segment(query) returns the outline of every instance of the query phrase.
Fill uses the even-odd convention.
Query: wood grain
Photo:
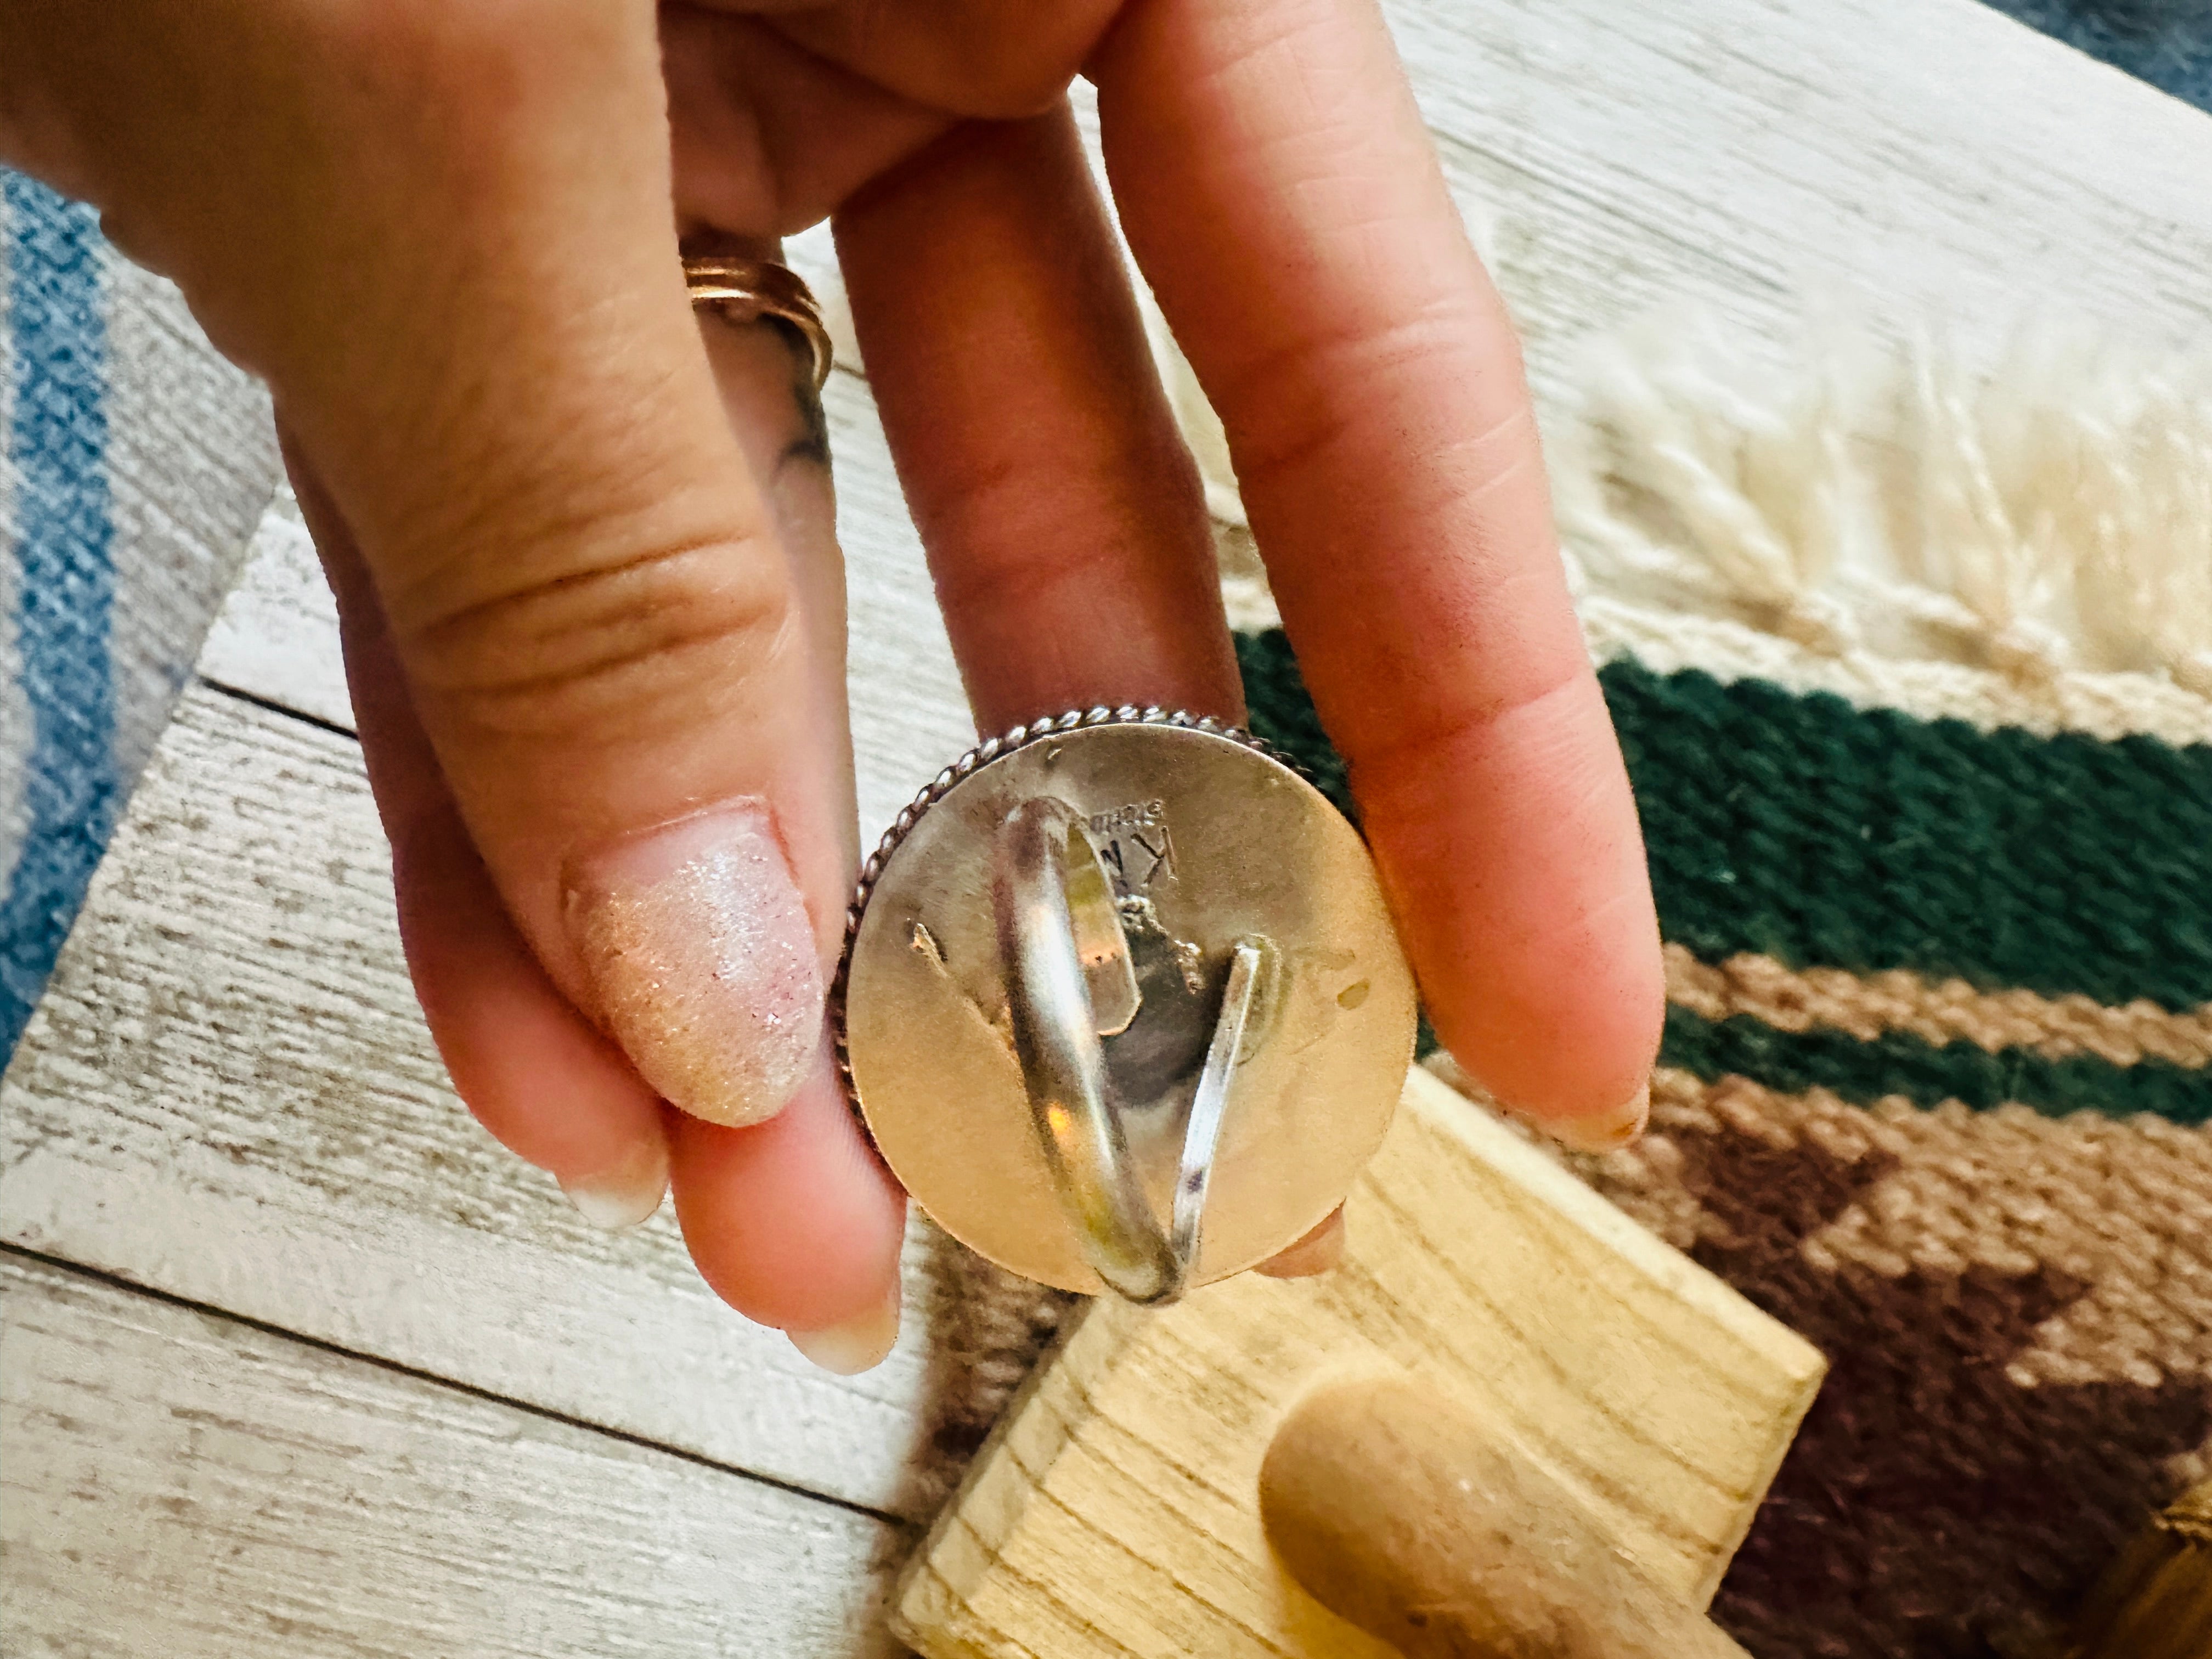
[[[1259,1476],[1259,1504],[1267,1540],[1298,1582],[1328,1608],[1414,1659],[1747,1659],[1702,1612],[1657,1589],[1574,1496],[1552,1481],[1501,1424],[1407,1374],[1345,1379],[1308,1389],[1273,1431]]]
[[[9,1254],[0,1256],[0,1647],[15,1658],[356,1659],[389,1656],[521,1659],[888,1654],[879,1601],[902,1533],[877,1519]]]
[[[1575,343],[1597,330],[1683,301],[1711,308],[1753,346],[1799,347],[1805,308],[1837,301],[1893,333],[1946,326],[1971,347],[2039,313],[2123,329],[2153,343],[2199,338],[2212,311],[2212,118],[1968,0],[1702,0],[1697,6],[1607,0],[1386,0],[1388,14],[1462,210],[1478,228],[1524,335],[1540,398],[1554,403],[1576,366]]]
[[[495,1146],[452,1096],[407,983],[391,907],[387,857],[352,739],[204,688],[188,691],[120,830],[0,1093],[0,1237],[179,1296],[889,1513],[927,1506],[945,1479],[933,1439],[940,1409],[964,1409],[973,1354],[948,1339],[966,1268],[959,1254],[919,1234],[909,1271],[910,1329],[890,1364],[862,1378],[833,1379],[722,1306],[696,1278],[665,1212],[637,1234],[610,1237],[584,1224],[547,1179]]]
[[[203,679],[277,703],[312,720],[351,730],[355,723],[340,649],[336,602],[324,575],[289,483],[278,489],[253,534],[241,575],[213,621],[196,665]]]
[[[1285,1283],[1250,1275],[1209,1287],[1164,1312],[1093,1304],[1007,1418],[901,1581],[894,1627],[931,1659],[1372,1654],[1387,1651],[1308,1597],[1268,1550],[1256,1498],[1261,1462],[1282,1415],[1316,1382],[1376,1370],[1408,1372],[1505,1425],[1542,1472],[1589,1510],[1605,1534],[1669,1596],[1700,1607],[1710,1599],[1815,1390],[1825,1365],[1812,1347],[1625,1217],[1507,1126],[1417,1069],[1390,1137],[1349,1201],[1346,1261],[1321,1279]]]
[[[2056,1659],[2200,1659],[2212,1650],[2212,1480],[2191,1487],[2161,1512],[2124,1551],[2083,1604],[2073,1640]]]

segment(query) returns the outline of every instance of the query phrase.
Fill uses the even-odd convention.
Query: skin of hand
[[[338,598],[360,734],[387,831],[410,971],[458,1090],[489,1130],[611,1224],[643,1218],[670,1185],[690,1249],[718,1293],[836,1370],[874,1364],[896,1333],[903,1199],[858,1135],[830,1073],[821,1010],[857,853],[844,701],[843,605],[819,404],[778,331],[695,319],[679,274],[684,235],[773,256],[779,237],[830,216],[875,393],[981,728],[1104,702],[1243,714],[1196,472],[1177,434],[1063,95],[1078,72],[1096,82],[1111,187],[1129,243],[1224,423],[1251,521],[1318,710],[1340,750],[1437,1034],[1502,1102],[1583,1145],[1619,1144],[1639,1126],[1663,1005],[1656,930],[1627,777],[1568,603],[1515,337],[1462,228],[1372,0],[913,0],[657,8],[636,0],[0,0],[0,157],[98,205],[118,246],[176,281],[216,345],[270,382],[295,483]],[[1327,1264],[1328,1230],[1285,1252],[1285,1272]]]

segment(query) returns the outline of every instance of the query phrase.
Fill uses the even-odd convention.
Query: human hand
[[[992,731],[1066,708],[1134,702],[1242,715],[1201,501],[1061,99],[1079,69],[1096,81],[1115,196],[1132,246],[1224,422],[1252,524],[1320,714],[1348,762],[1364,823],[1439,1036],[1504,1103],[1589,1144],[1633,1133],[1662,1008],[1656,932],[1626,775],[1567,600],[1510,326],[1464,237],[1380,19],[1363,0],[975,0],[655,9],[644,0],[0,0],[0,155],[97,204],[119,246],[176,280],[218,346],[269,380],[302,502],[339,599],[361,738],[387,831],[410,971],[458,1091],[491,1132],[608,1221],[642,1218],[671,1183],[689,1248],[719,1294],[836,1370],[873,1364],[895,1333],[902,1201],[844,1109],[821,1024],[856,853],[844,701],[842,597],[818,406],[780,335],[693,319],[678,269],[681,232],[772,256],[779,236],[832,215],[857,331],[979,723]]]

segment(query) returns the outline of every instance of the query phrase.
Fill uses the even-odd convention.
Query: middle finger
[[[1066,106],[1029,121],[971,124],[954,130],[850,200],[834,221],[855,325],[901,481],[920,528],[956,655],[978,719],[988,731],[1092,704],[1153,704],[1241,720],[1242,695],[1220,599],[1201,484],[1156,374],[1133,294]]]

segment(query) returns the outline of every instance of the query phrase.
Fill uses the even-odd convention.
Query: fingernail
[[[627,1231],[640,1225],[659,1209],[669,1181],[666,1143],[656,1134],[634,1149],[630,1156],[612,1170],[586,1177],[557,1177],[561,1188],[584,1218],[595,1226],[611,1231]]]
[[[1574,1150],[1594,1153],[1617,1151],[1632,1143],[1644,1130],[1650,1114],[1650,1086],[1648,1079],[1626,1103],[1610,1111],[1574,1118],[1547,1121],[1541,1127],[1553,1139]]]
[[[803,1356],[821,1369],[838,1376],[853,1376],[872,1369],[888,1356],[899,1333],[901,1311],[899,1287],[895,1284],[889,1297],[878,1306],[842,1323],[811,1331],[787,1331],[788,1340]]]
[[[788,1101],[813,1058],[822,1030],[824,985],[807,910],[764,809],[744,801],[715,809],[626,839],[573,868],[567,894],[567,920],[597,996],[599,1016],[647,1082],[667,1100],[696,1117],[730,1127],[753,1124],[772,1116]]]
[[[1265,1276],[1287,1279],[1314,1276],[1332,1270],[1342,1261],[1348,1237],[1342,1206],[1296,1242],[1256,1267]]]

